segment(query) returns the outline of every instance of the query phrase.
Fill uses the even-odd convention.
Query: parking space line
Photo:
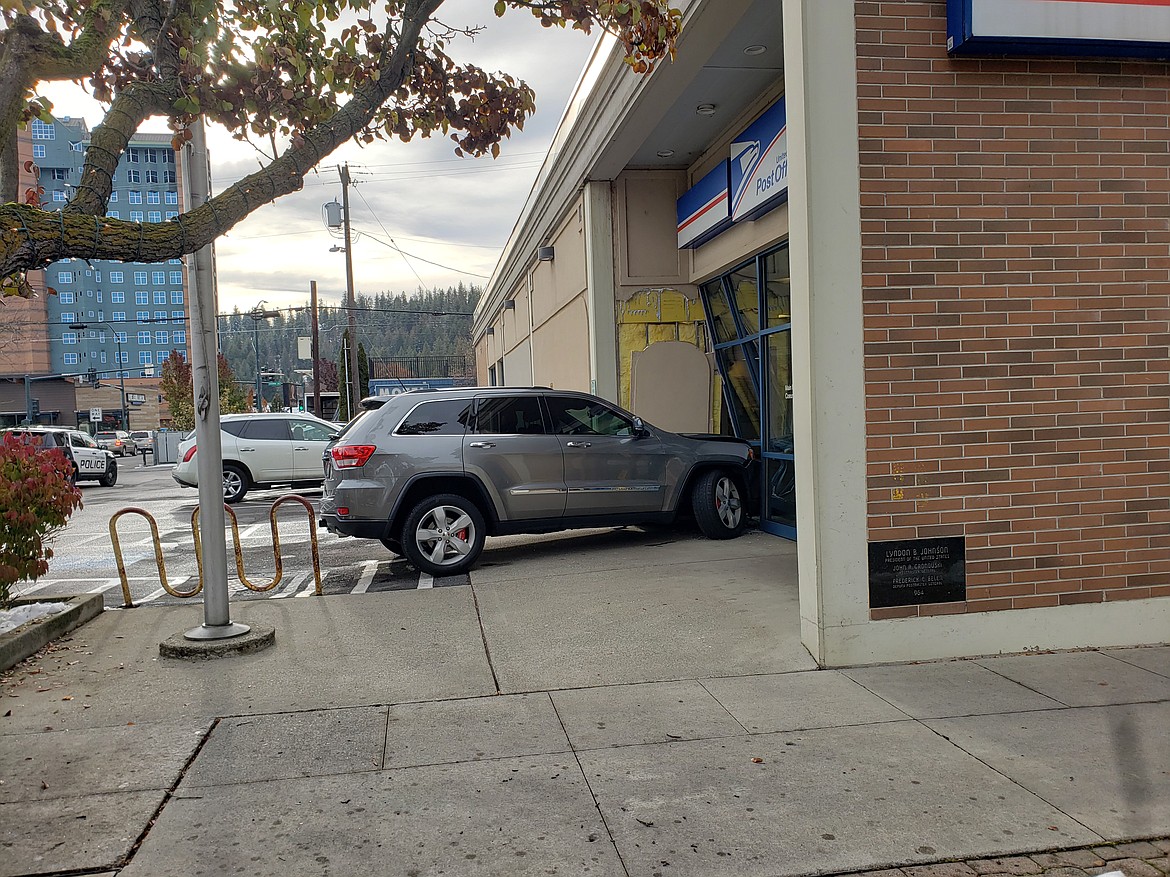
[[[94,588],[90,589],[87,593],[103,593],[121,584],[120,579],[108,579],[106,582]]]
[[[419,573],[418,589],[430,589],[434,587],[434,577],[424,572]]]
[[[278,589],[276,593],[268,595],[270,599],[276,599],[293,597],[297,596],[302,587],[309,577],[310,574],[306,572],[300,572],[289,576],[286,584],[284,584]]]
[[[362,571],[359,578],[358,584],[352,589],[351,594],[366,593],[371,585],[379,567],[381,561],[373,560],[362,562]]]
[[[31,585],[13,594],[14,597],[22,597],[48,587],[56,583],[56,580],[44,580],[44,581]]]
[[[160,588],[152,593],[140,599],[134,600],[135,605],[141,605],[147,603],[152,602],[167,593],[165,589]]]

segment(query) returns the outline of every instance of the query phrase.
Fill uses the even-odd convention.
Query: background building
[[[591,59],[475,317],[473,336],[480,382],[593,390],[665,428],[731,431],[755,443],[764,459],[762,528],[798,540],[802,637],[812,655],[826,665],[1165,641],[1170,625],[1170,148],[1170,6],[1093,0],[840,2],[811,0],[690,0],[676,60],[639,79],[623,68],[620,47],[604,41]]]
[[[120,397],[122,380],[157,376],[162,363],[175,348],[188,358],[188,292],[186,268],[180,258],[158,263],[65,259],[29,276],[38,297],[14,303],[13,327],[0,334],[0,374],[49,373],[100,380],[115,386]],[[137,222],[162,222],[177,217],[182,210],[181,170],[168,134],[135,133],[117,168],[107,216]],[[79,180],[90,133],[84,120],[61,117],[47,123],[35,118],[19,138],[20,155],[29,157],[39,171],[39,179],[29,178],[29,185],[40,185],[45,208],[62,208],[70,199]],[[121,404],[111,407],[120,413]]]

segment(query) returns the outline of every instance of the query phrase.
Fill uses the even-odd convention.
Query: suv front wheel
[[[710,539],[728,539],[741,535],[746,524],[742,498],[744,488],[735,476],[723,470],[712,470],[702,474],[695,483],[692,494],[692,507],[696,521],[702,534]]]
[[[428,497],[416,505],[407,516],[402,533],[401,544],[407,558],[420,571],[439,576],[463,573],[472,567],[483,549],[486,535],[484,518],[478,507],[463,496],[452,494],[441,494]]]

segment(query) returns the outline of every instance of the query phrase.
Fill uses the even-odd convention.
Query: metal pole
[[[317,284],[315,280],[311,282],[311,340],[312,374],[314,390],[314,401],[313,412],[317,417],[321,417],[321,392],[319,370],[319,329]]]
[[[260,317],[259,308],[258,304],[256,309],[251,315],[254,321],[255,374],[255,397],[254,402],[257,412],[262,412],[262,395],[260,362],[258,326]]]
[[[26,415],[26,424],[32,425],[33,420],[32,415],[31,377],[25,373],[24,380]]]
[[[130,431],[129,417],[125,385],[125,371],[122,367],[121,358],[121,342],[117,331],[111,326],[111,329],[114,333],[114,338],[116,345],[118,357],[118,368],[119,382],[121,397],[123,429]]]
[[[191,321],[192,367],[194,399],[198,489],[201,523],[205,621],[202,626],[186,631],[185,638],[193,640],[223,639],[246,634],[251,627],[230,621],[222,473],[222,452],[217,351],[217,312],[212,245],[208,244],[193,255],[189,280],[193,289]],[[203,205],[210,198],[210,175],[204,128],[201,119],[192,126],[193,136],[184,150],[188,172],[183,175],[189,184],[189,209]]]
[[[357,351],[356,309],[353,278],[351,233],[348,189],[350,182],[348,163],[339,168],[343,190],[343,209],[344,245],[346,268],[347,292],[348,326],[350,338],[347,375],[348,413],[350,419],[355,415],[358,401],[359,370]]]

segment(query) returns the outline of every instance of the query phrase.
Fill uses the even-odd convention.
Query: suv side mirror
[[[640,417],[636,416],[633,418],[634,436],[640,438],[645,437],[649,435],[649,430],[645,427],[644,423]]]

